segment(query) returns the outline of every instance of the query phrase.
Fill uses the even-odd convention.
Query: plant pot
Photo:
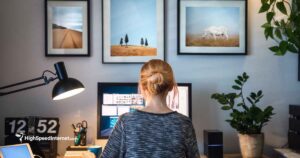
[[[264,141],[264,135],[263,133],[261,134],[238,134],[239,138],[241,153],[243,158],[261,158],[263,153]]]

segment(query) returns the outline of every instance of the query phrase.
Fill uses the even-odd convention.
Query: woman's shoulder
[[[192,121],[191,118],[188,117],[182,114],[177,112],[175,116],[175,117],[179,118],[176,120],[180,120],[182,123],[192,125]]]
[[[150,120],[160,118],[168,118],[173,121],[176,122],[183,124],[192,125],[192,122],[190,118],[182,114],[175,111],[167,113],[161,114],[147,112],[139,110],[135,110],[135,111],[128,112],[121,115],[119,119],[122,121],[138,120],[143,120],[143,118]]]
[[[131,112],[127,112],[121,115],[120,114],[119,120],[123,120],[122,121],[132,118],[139,116],[138,115],[136,111],[129,111]]]

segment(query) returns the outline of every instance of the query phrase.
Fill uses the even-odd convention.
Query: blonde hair
[[[174,89],[174,93],[178,91],[177,88],[177,84],[176,84],[172,68],[171,67],[168,63],[161,60],[155,59],[154,59],[145,63],[142,67],[140,73],[140,79],[139,83],[141,88],[145,91],[146,91],[148,95],[165,95],[170,91]]]

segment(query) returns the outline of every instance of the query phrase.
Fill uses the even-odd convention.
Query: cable
[[[56,75],[57,74],[49,70],[45,70],[45,72],[44,70],[42,76],[44,76],[46,72],[53,74],[55,77]]]
[[[34,155],[34,157],[42,158],[44,158],[38,155]]]

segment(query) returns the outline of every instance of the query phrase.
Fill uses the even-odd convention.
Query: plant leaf
[[[268,28],[273,26],[269,23],[266,23],[261,26],[263,28]]]
[[[265,27],[264,35],[265,33],[265,38],[268,39],[269,37],[274,38],[273,33],[273,27],[267,27],[266,29]]]
[[[252,105],[253,103],[253,102],[248,96],[247,99]]]
[[[258,97],[259,95],[259,98],[262,94],[262,90],[259,90],[257,94]]]
[[[262,5],[263,3],[267,3],[269,1],[267,0],[261,0]]]
[[[235,80],[235,84],[236,83],[241,86],[242,86],[242,82],[239,80]]]
[[[245,80],[241,77],[243,76],[238,76],[238,80],[243,81]]]
[[[238,103],[237,106],[241,106],[245,104],[242,103]]]
[[[259,13],[261,13],[265,12],[269,10],[270,6],[268,3],[263,3],[259,11]]]
[[[249,111],[249,108],[244,104],[242,104],[242,108],[243,107],[245,111]]]
[[[242,75],[245,82],[247,81],[249,77],[245,71]]]
[[[281,11],[280,12],[286,15],[287,15],[287,11],[283,1],[282,2],[278,2],[276,5],[277,9]]]
[[[286,41],[281,41],[279,45],[279,48],[281,52],[280,54],[275,54],[277,55],[281,55],[279,56],[283,55],[281,56],[285,55],[286,52],[288,48],[288,42]]]
[[[252,92],[250,95],[250,96],[254,101],[256,97],[256,94]]]
[[[274,54],[278,56],[282,56],[287,52],[282,52],[282,48],[279,47],[281,46],[274,46],[269,48],[272,52],[276,53]]]
[[[279,48],[278,46],[274,46],[269,48],[272,52],[276,53],[281,50]]]
[[[280,29],[276,28],[278,29],[275,29],[275,33],[276,37],[279,37],[277,38],[282,39],[282,35]]]
[[[288,51],[292,52],[293,53],[298,53],[297,49],[294,44],[289,43],[288,46]]]
[[[218,97],[218,93],[215,93],[211,95],[212,100],[213,99],[217,99]]]
[[[266,14],[267,20],[268,21],[266,22],[271,23],[272,20],[275,14],[274,12],[269,12]]]
[[[279,21],[274,21],[274,23],[277,27],[281,25],[280,24]]]
[[[232,108],[229,106],[224,106],[220,109],[225,110],[230,110]]]
[[[241,87],[237,86],[238,85],[233,85],[232,88],[236,90],[241,90]]]

